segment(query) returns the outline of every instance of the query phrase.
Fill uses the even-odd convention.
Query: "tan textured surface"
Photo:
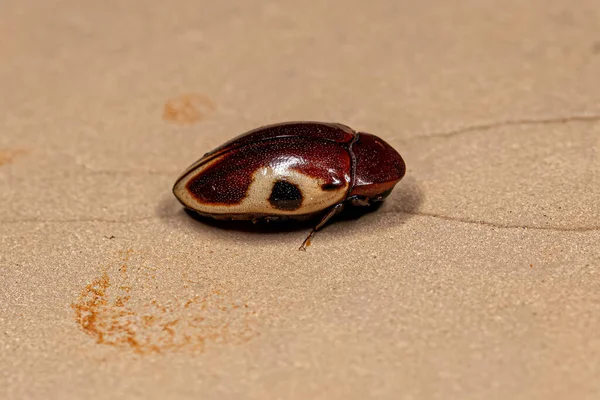
[[[0,399],[230,398],[600,399],[600,2],[556,0],[372,1],[248,1],[214,2],[36,1],[3,0],[0,15],[0,250]],[[336,121],[380,135],[399,149],[407,161],[408,175],[381,210],[357,220],[335,223],[318,235],[306,254],[296,250],[307,231],[249,233],[205,225],[184,214],[169,190],[177,174],[200,155],[234,135],[266,123],[304,119]]]

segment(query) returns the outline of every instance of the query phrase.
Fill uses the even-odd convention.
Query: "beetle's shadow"
[[[255,224],[248,220],[220,220],[209,217],[202,216],[185,208],[183,212],[193,219],[205,225],[215,228],[226,230],[233,230],[248,233],[273,234],[287,232],[305,231],[314,227],[319,221],[322,216],[317,216],[309,220],[296,220],[292,219],[280,220],[258,220]],[[344,210],[330,220],[326,225],[327,226],[335,222],[356,220],[367,214],[377,211],[381,207],[381,203],[368,207],[345,207]]]
[[[419,210],[424,198],[423,194],[417,181],[411,177],[407,177],[399,184],[392,194],[386,201],[367,207],[360,207],[346,206],[344,210],[329,220],[322,229],[326,229],[329,225],[341,222],[355,221],[367,215],[380,211],[382,215],[390,213],[398,214],[394,221],[398,222],[398,218],[402,221],[409,218]],[[319,221],[320,217],[318,216],[310,220],[276,220],[268,221],[260,220],[255,223],[247,220],[221,220],[202,216],[193,211],[181,207],[176,215],[184,215],[204,226],[223,230],[257,234],[274,234],[286,232],[306,231],[312,229]],[[174,205],[175,201],[169,200],[170,204]],[[371,224],[378,222],[370,220]]]
[[[395,190],[395,195],[389,205],[384,211],[386,213],[400,214],[402,219],[407,219],[418,213],[424,201],[425,197],[424,193],[418,181],[410,175],[400,182]]]

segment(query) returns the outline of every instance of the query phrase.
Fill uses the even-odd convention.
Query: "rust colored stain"
[[[119,260],[121,265],[115,268],[113,275],[108,270],[83,288],[78,298],[71,306],[75,314],[75,320],[82,331],[94,339],[96,343],[132,350],[139,354],[173,352],[183,351],[190,352],[203,352],[208,345],[228,344],[232,345],[245,343],[257,335],[256,325],[258,314],[247,303],[237,300],[225,289],[212,289],[205,292],[192,294],[190,290],[186,290],[183,276],[178,298],[163,302],[156,299],[148,299],[142,288],[147,287],[155,288],[158,283],[156,279],[142,267],[130,265],[130,260],[133,254],[132,249],[120,253]]]
[[[216,105],[211,99],[206,96],[199,94],[187,94],[171,99],[166,102],[164,107],[163,118],[167,121],[183,125],[195,123],[205,119],[216,110]]]
[[[15,158],[24,154],[28,152],[27,151],[22,149],[10,150],[12,149],[0,149],[0,166],[7,164],[9,164],[13,162]]]

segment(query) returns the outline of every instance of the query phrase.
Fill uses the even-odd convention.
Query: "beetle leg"
[[[321,228],[335,215],[343,209],[344,203],[338,203],[329,210],[317,225],[313,228],[298,250],[305,251],[307,246],[315,232]]]

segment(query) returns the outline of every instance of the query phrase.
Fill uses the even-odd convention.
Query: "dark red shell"
[[[256,175],[261,169],[272,171],[281,170],[307,177],[322,184],[316,188],[323,193],[344,189],[339,195],[338,203],[351,198],[375,199],[390,191],[405,174],[405,164],[399,153],[383,140],[371,134],[356,132],[347,126],[335,123],[307,122],[288,122],[258,128],[237,137],[206,154],[183,173],[174,186],[174,193],[185,206],[205,214],[223,214],[228,206],[239,206],[236,213],[240,213],[240,204],[254,201],[248,197]],[[285,203],[285,207],[297,206],[296,215],[302,213],[303,201],[308,205],[310,198],[302,198],[298,201]],[[313,186],[306,194],[315,197],[315,190]],[[323,202],[323,210],[335,205]],[[269,207],[264,210],[261,214],[269,215]],[[282,182],[266,182],[274,185]],[[279,215],[284,212],[281,206]],[[314,203],[312,209],[307,211],[314,212]]]

